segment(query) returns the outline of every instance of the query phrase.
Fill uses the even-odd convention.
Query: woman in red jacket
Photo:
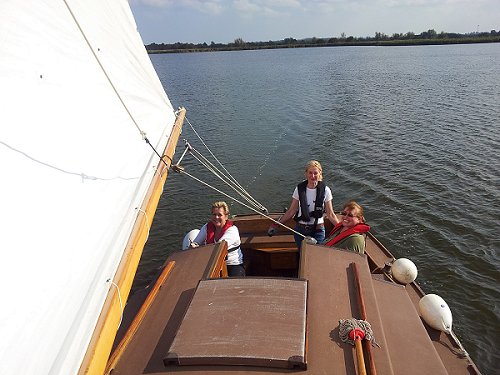
[[[211,220],[201,228],[198,234],[189,247],[197,247],[201,245],[211,244],[225,240],[228,244],[227,267],[229,276],[245,276],[245,270],[243,266],[243,255],[240,246],[241,242],[238,229],[232,222],[228,220],[229,212],[228,206],[225,202],[222,201],[213,203],[211,210]]]
[[[338,248],[350,250],[363,254],[365,249],[366,233],[371,229],[365,222],[363,209],[356,201],[350,201],[345,204],[341,213],[342,219],[340,223],[336,224],[326,240],[324,242],[325,245]]]

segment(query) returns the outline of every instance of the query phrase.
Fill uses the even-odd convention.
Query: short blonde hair
[[[361,222],[365,223],[364,212],[364,210],[362,206],[355,201],[353,200],[351,200],[344,204],[343,209],[343,210],[348,209],[352,211],[352,210],[356,209],[358,210],[358,214],[357,216],[361,221]]]
[[[211,209],[213,210],[215,208],[217,209],[222,208],[224,211],[225,215],[229,215],[229,208],[226,202],[223,201],[213,202]]]
[[[311,160],[306,164],[305,168],[305,172],[304,172],[307,179],[307,173],[309,169],[314,167],[319,169],[320,173],[319,181],[322,181],[323,179],[322,171],[322,167],[319,161],[315,160]]]

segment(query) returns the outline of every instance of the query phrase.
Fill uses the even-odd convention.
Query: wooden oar
[[[352,262],[350,265],[353,271],[354,275],[354,280],[356,288],[359,308],[362,321],[363,320],[367,320],[367,315],[360,281],[359,274],[356,263]],[[365,347],[370,371],[370,375],[375,375],[377,374],[373,357],[372,351],[372,347],[369,343],[365,345]],[[361,347],[361,341],[360,344]]]

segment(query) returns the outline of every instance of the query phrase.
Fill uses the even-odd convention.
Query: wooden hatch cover
[[[164,358],[164,366],[177,365],[235,365],[306,369],[306,324],[307,280],[294,279],[249,278],[233,278],[211,279],[200,281],[190,305],[168,352]]]

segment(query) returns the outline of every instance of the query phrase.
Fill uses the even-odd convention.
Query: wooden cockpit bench
[[[296,245],[293,237],[289,234],[278,234],[272,237],[259,235],[251,234],[240,233],[241,245],[243,247],[251,248],[262,251],[275,251],[275,249],[286,249],[290,250],[297,251]]]

